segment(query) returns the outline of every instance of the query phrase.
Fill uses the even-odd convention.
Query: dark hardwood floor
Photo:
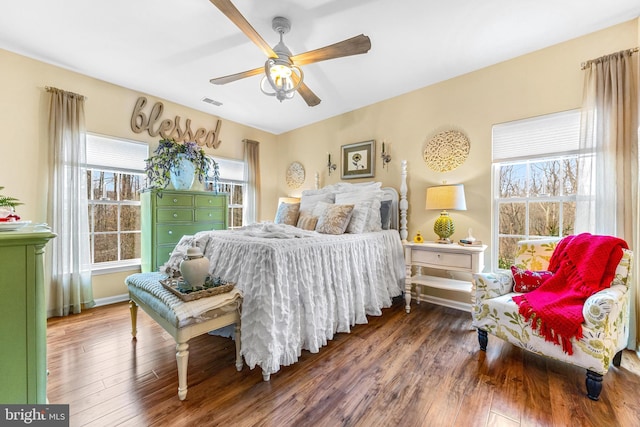
[[[350,334],[338,334],[317,354],[303,352],[299,362],[271,376],[271,382],[263,382],[260,369],[236,371],[234,364],[234,343],[229,339],[205,335],[190,340],[187,399],[181,402],[177,396],[177,376],[174,340],[140,309],[138,316],[138,340],[131,341],[128,305],[124,303],[87,310],[81,314],[48,320],[48,397],[51,403],[69,403],[71,426],[80,426],[387,426],[638,426],[640,422],[640,361],[634,352],[625,351],[620,369],[612,367],[606,376],[600,401],[594,403],[585,396],[585,370],[536,356],[490,336],[487,353],[480,351],[468,313],[424,303],[405,314],[402,301],[398,300],[379,317],[369,317],[369,324],[355,326]]]

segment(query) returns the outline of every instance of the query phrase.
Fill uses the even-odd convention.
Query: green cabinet
[[[25,227],[15,231],[0,231],[0,238],[0,306],[0,377],[2,381],[0,388],[0,404],[46,404],[46,308],[44,284],[44,248],[48,241],[56,236],[46,227]]]
[[[206,192],[164,190],[161,192],[155,190],[143,192],[141,196],[142,210],[142,220],[141,224],[142,236],[141,254],[142,260],[141,268],[143,272],[157,271],[169,258],[174,247],[183,235],[192,235],[200,231],[226,229],[228,221],[227,194]]]

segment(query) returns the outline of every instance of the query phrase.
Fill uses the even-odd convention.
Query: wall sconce
[[[382,150],[381,154],[382,164],[383,168],[387,167],[388,163],[392,160],[391,156],[387,150],[386,152],[385,146],[385,142],[383,139],[382,144]]]
[[[331,155],[332,154],[328,153],[328,160],[327,164],[329,177],[331,174],[333,170],[334,172],[337,168],[337,166],[336,164],[331,162]]]

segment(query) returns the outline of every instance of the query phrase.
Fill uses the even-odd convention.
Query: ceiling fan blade
[[[346,40],[311,51],[306,52],[301,54],[292,56],[291,59],[293,63],[299,66],[336,58],[366,53],[371,49],[371,43],[369,37],[362,34]]]
[[[210,79],[210,82],[217,85],[221,85],[239,80],[244,78],[253,76],[261,74],[264,74],[264,66],[259,68],[253,69],[238,73],[217,78]]]
[[[321,101],[319,97],[314,93],[310,89],[303,81],[298,88],[297,91],[303,99],[304,99],[308,106],[312,107],[318,105]],[[294,72],[292,76],[294,83],[294,85],[298,84],[299,78]]]
[[[262,37],[257,32],[231,2],[230,0],[209,0],[215,6],[225,15],[255,44],[270,58],[278,58],[278,56]]]

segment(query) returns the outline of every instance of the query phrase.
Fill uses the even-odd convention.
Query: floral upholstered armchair
[[[578,339],[574,338],[570,340],[573,354],[566,354],[562,346],[546,340],[519,312],[519,308],[513,298],[521,294],[514,291],[514,276],[512,272],[474,274],[475,292],[472,311],[473,325],[478,331],[478,337],[481,350],[486,350],[489,333],[526,350],[587,369],[586,385],[588,398],[598,400],[602,387],[602,376],[607,373],[611,363],[618,367],[621,362],[622,351],[626,346],[629,333],[629,307],[630,303],[629,276],[633,253],[624,248],[622,258],[617,266],[611,286],[588,297],[582,309],[582,337]],[[527,269],[527,273],[546,270],[559,240],[526,240],[518,243],[518,252],[512,269],[517,275]]]

